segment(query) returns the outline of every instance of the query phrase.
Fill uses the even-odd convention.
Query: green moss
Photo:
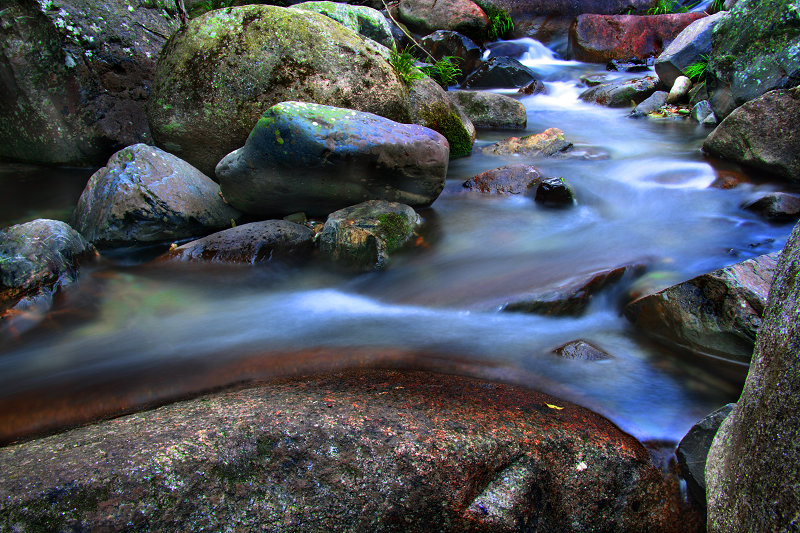
[[[440,133],[447,139],[450,146],[450,158],[463,157],[471,154],[472,150],[472,138],[458,115],[442,104],[438,104],[430,107],[421,113],[426,126]]]
[[[386,243],[387,251],[391,252],[404,244],[412,229],[406,218],[400,214],[394,213],[383,213],[378,218],[378,223],[383,239]]]

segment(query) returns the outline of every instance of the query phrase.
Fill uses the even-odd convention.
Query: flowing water
[[[396,255],[385,272],[349,275],[318,263],[299,268],[275,264],[242,267],[149,263],[122,253],[82,272],[81,281],[60,293],[49,313],[32,313],[7,321],[0,333],[0,439],[16,431],[38,431],[190,395],[238,382],[357,366],[407,367],[470,375],[539,389],[598,411],[641,439],[675,442],[701,416],[736,397],[745,370],[653,345],[638,335],[619,312],[627,294],[675,282],[782,247],[792,226],[771,226],[738,206],[760,191],[777,189],[768,182],[749,182],[729,191],[708,187],[722,171],[737,171],[736,167],[704,158],[699,148],[708,131],[689,121],[628,120],[627,112],[579,102],[579,75],[600,72],[599,66],[558,60],[541,44],[525,39],[499,45],[488,53],[515,53],[544,78],[549,94],[520,97],[528,112],[528,134],[558,126],[583,157],[533,160],[483,155],[480,148],[517,132],[481,131],[473,156],[452,161],[445,190],[431,208],[420,210],[426,224],[417,247]],[[501,305],[525,292],[552,287],[597,270],[631,264],[647,265],[645,277],[625,280],[593,301],[587,313],[579,318],[557,318],[499,311]],[[482,171],[515,162],[531,162],[547,176],[561,176],[573,187],[579,205],[561,211],[542,207],[527,197],[488,196],[463,190],[462,181]],[[56,176],[36,175],[38,185],[15,191],[2,213],[6,222],[25,217],[26,195],[37,198],[46,213],[59,207],[41,199],[57,178],[65,189],[59,198],[73,206],[81,187],[74,184],[89,173],[75,170]],[[563,360],[550,351],[574,339],[585,339],[615,356],[605,361]],[[4,190],[30,174],[7,166],[0,175]]]

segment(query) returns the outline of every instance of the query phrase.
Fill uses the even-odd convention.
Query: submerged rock
[[[465,113],[476,127],[485,128],[512,129],[524,129],[527,124],[527,115],[524,105],[516,99],[500,94],[487,92],[457,90],[447,92],[450,99],[463,109]]]
[[[800,95],[797,90],[776,90],[767,93],[743,105],[730,114],[710,134],[703,144],[703,149],[709,153],[752,167],[771,173],[795,183],[800,183],[800,159],[797,155],[800,151],[800,122],[797,118],[800,114]]]
[[[388,263],[391,253],[405,245],[413,235],[414,231],[421,221],[419,215],[409,206],[398,203],[373,200],[343,209],[330,214],[318,237],[320,250],[338,263],[361,270],[379,270],[385,268]]]
[[[209,261],[227,263],[240,263],[253,264],[280,259],[293,261],[307,258],[314,249],[314,232],[305,226],[284,220],[270,220],[246,224],[234,227],[185,244],[172,249],[163,256],[163,260],[198,261]]]
[[[533,199],[538,203],[551,207],[564,207],[573,206],[575,202],[574,192],[561,176],[542,179],[537,188]]]
[[[573,58],[580,61],[600,63],[605,63],[613,59],[626,59],[631,58],[644,59],[661,54],[665,43],[669,43],[687,26],[698,19],[707,16],[703,13],[674,13],[672,14],[640,16],[634,15],[611,15],[585,14],[577,16],[570,29],[570,43]]]
[[[443,190],[448,164],[449,145],[443,136],[430,129],[416,125],[400,124],[373,114],[303,102],[284,102],[270,108],[261,118],[243,147],[226,156],[218,165],[216,173],[226,200],[246,213],[265,216],[285,215],[300,211],[315,215],[325,215],[335,210],[367,200],[380,199],[422,206],[431,204]]]
[[[482,149],[483,153],[490,155],[505,155],[516,154],[534,157],[539,156],[552,156],[568,150],[572,147],[572,143],[565,139],[562,131],[556,128],[549,128],[542,133],[529,135],[521,138],[517,137],[510,137]]]
[[[660,82],[656,76],[647,76],[642,78],[616,81],[595,86],[588,89],[579,95],[580,100],[610,107],[634,107],[656,92],[661,86]]]
[[[72,225],[89,241],[99,246],[115,246],[179,240],[185,238],[201,236],[231,225],[241,214],[223,201],[218,185],[191,165],[173,155],[151,146],[137,144],[119,151],[110,158],[107,165],[93,174],[80,197],[72,218]]]
[[[508,303],[503,306],[504,311],[522,312],[558,316],[578,316],[584,313],[592,300],[597,294],[611,285],[621,280],[626,273],[638,271],[643,268],[639,265],[629,265],[610,269],[602,270],[570,280],[557,287],[548,288],[520,296],[514,301]]]
[[[591,361],[597,361],[613,359],[611,355],[590,343],[583,340],[572,341],[553,350],[553,353],[565,359]]]
[[[679,443],[676,452],[681,475],[686,482],[688,491],[692,498],[705,509],[706,505],[706,492],[705,473],[706,459],[714,437],[722,423],[736,404],[730,403],[713,412],[694,425]]]
[[[504,194],[524,194],[532,187],[539,184],[543,176],[535,167],[525,164],[515,164],[492,169],[479,174],[467,180],[463,184],[464,188],[485,193]]]
[[[755,200],[742,205],[743,208],[757,213],[766,219],[777,222],[787,222],[800,219],[800,196],[793,194],[778,192],[774,192],[761,197]]]
[[[114,0],[99,2],[84,0],[37,1],[29,0],[4,0],[0,5],[0,80],[0,158],[44,164],[95,166],[102,165],[112,153],[128,145],[141,142],[152,143],[145,108],[158,56],[168,37],[179,26],[174,1],[156,0],[133,2]]]
[[[95,250],[80,234],[64,222],[45,219],[37,219],[30,222],[16,225],[0,230],[0,311],[14,304],[26,295],[31,295],[41,288],[51,291],[61,285],[73,282],[77,279],[80,260],[95,256]],[[49,298],[45,297],[47,303],[49,308]]]
[[[247,531],[262,528],[284,531],[508,531],[536,528],[542,531],[679,531],[678,502],[640,443],[600,416],[567,402],[526,389],[449,375],[381,370],[361,370],[271,383],[265,386],[211,395],[112,420],[41,439],[0,449],[0,518],[26,531],[46,522],[52,530],[141,529],[164,531],[220,530],[232,524]]]
[[[646,335],[702,354],[706,354],[741,363],[749,363],[776,265],[777,253],[753,258],[694,278],[655,293],[638,298],[625,308],[625,315]]]
[[[800,282],[800,225],[795,227],[779,259],[749,372],[739,400],[716,434],[707,459],[705,474],[708,509],[708,532],[740,533],[756,531],[791,531],[796,529],[800,502],[800,403],[800,374],[797,369],[800,350]]]

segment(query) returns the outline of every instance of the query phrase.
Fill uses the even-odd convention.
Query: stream
[[[425,222],[419,246],[395,255],[386,271],[356,275],[337,271],[320,261],[303,267],[275,264],[248,266],[168,264],[143,261],[144,253],[119,252],[82,271],[80,281],[58,294],[51,309],[0,324],[0,443],[19,433],[39,433],[240,383],[355,367],[419,368],[466,375],[534,388],[599,412],[642,441],[677,442],[700,417],[737,397],[747,369],[691,354],[679,353],[645,340],[620,313],[628,293],[661,288],[723,266],[782,248],[793,225],[771,225],[738,206],[756,194],[778,189],[778,185],[754,176],[731,191],[709,187],[721,172],[740,172],[737,166],[705,157],[699,149],[708,130],[690,121],[628,119],[629,109],[611,109],[578,101],[580,75],[604,72],[602,66],[560,60],[539,43],[526,38],[501,45],[521,51],[520,59],[543,77],[549,94],[518,97],[515,91],[498,91],[521,99],[528,112],[527,134],[557,126],[583,157],[527,160],[518,156],[499,157],[481,154],[481,148],[520,131],[480,131],[472,156],[451,161],[446,188],[431,208],[419,210]],[[62,218],[76,202],[91,169],[32,169],[16,165],[0,166],[0,226],[41,216]],[[648,266],[642,278],[626,279],[592,300],[589,310],[581,317],[558,318],[500,311],[501,305],[527,292],[552,287],[597,270],[632,264]],[[461,182],[484,170],[529,161],[546,176],[560,176],[573,187],[578,204],[568,209],[545,208],[522,196],[503,197],[464,191]],[[553,348],[583,338],[614,356],[603,361],[564,360],[552,353]],[[608,72],[609,78],[635,75]]]

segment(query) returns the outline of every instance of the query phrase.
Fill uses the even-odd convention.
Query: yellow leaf
[[[552,409],[563,410],[564,408],[559,406],[547,403],[545,403],[546,406]]]

